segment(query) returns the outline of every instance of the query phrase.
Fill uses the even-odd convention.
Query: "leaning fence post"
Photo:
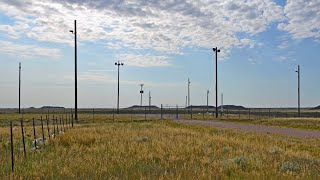
[[[24,132],[23,119],[22,117],[21,120],[21,127],[22,139],[24,154],[24,158],[26,158],[26,152],[25,143]]]
[[[11,149],[11,169],[13,173],[14,169],[14,155],[13,140],[13,129],[12,131],[13,128],[12,121],[10,121],[10,135]]]
[[[56,117],[55,119],[57,131],[57,134],[59,134],[59,127],[58,118]]]
[[[36,141],[36,136],[35,123],[35,118],[33,118],[33,130],[34,136],[35,148],[35,150],[37,146]]]
[[[43,122],[42,115],[41,117],[41,121],[42,133],[42,137],[43,143],[45,141],[44,138],[44,133]]]
[[[193,117],[193,112],[192,105],[191,106],[191,119],[193,118],[192,115]]]
[[[47,126],[48,137],[50,140],[50,135],[49,124],[49,120],[47,114],[46,116],[46,120]]]
[[[53,138],[56,134],[55,121],[54,116],[53,115],[52,123],[53,125],[53,133],[54,135]]]
[[[160,114],[161,116],[161,121],[163,118],[163,105],[161,104]]]

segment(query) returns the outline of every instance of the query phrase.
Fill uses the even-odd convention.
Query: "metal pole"
[[[77,99],[77,31],[76,20],[74,20],[74,27],[75,43],[74,41],[75,45],[75,119],[77,123],[78,121],[78,114]]]
[[[218,67],[217,60],[217,50],[216,52],[216,119],[218,116],[218,83],[217,72],[218,68],[217,65]]]
[[[209,98],[208,95],[209,97],[209,90],[207,90],[207,113],[208,111]]]
[[[118,92],[117,99],[117,114],[119,114],[119,74],[120,62],[118,61],[119,62],[115,64],[118,66],[118,85],[117,94]]]
[[[19,62],[19,114],[21,114],[21,62]]]
[[[140,92],[141,96],[140,106],[142,107],[142,98],[143,90],[142,89],[144,84],[140,84],[141,88]]]
[[[214,50],[216,54],[216,88],[215,86],[216,92],[216,108],[215,106],[216,111],[215,114],[217,119],[218,117],[218,67],[217,56],[219,51],[220,53],[220,48],[219,50],[216,46],[216,48],[213,48],[213,52]]]
[[[190,82],[191,84],[189,77],[188,79],[188,108],[190,105]]]
[[[298,114],[299,118],[301,115],[300,112],[301,114],[300,109],[300,65],[298,65]]]

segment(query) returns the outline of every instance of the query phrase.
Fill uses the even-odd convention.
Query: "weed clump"
[[[292,172],[296,173],[300,171],[301,167],[299,163],[296,161],[287,161],[283,163],[282,162],[281,170],[285,172]]]

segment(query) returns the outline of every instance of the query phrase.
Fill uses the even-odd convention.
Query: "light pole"
[[[207,113],[208,111],[209,99],[209,90],[207,90]]]
[[[75,56],[74,54],[75,60],[75,119],[77,123],[78,119],[78,115],[77,100],[77,31],[76,20],[74,20],[74,30],[70,30],[70,32],[74,34],[74,39],[75,37],[74,41],[75,49]]]
[[[117,66],[118,66],[118,82],[117,97],[117,114],[119,114],[119,70],[120,68],[119,67],[124,65],[124,63],[120,63],[120,61],[119,61],[114,64]]]
[[[190,105],[190,82],[191,84],[189,77],[188,79],[188,108]]]
[[[143,89],[142,89],[144,84],[140,84],[141,88],[140,92],[141,96],[140,106],[142,107],[142,94],[144,93]]]
[[[300,65],[298,65],[298,70],[294,72],[297,72],[298,76],[298,117],[300,117]]]
[[[216,59],[216,85],[215,90],[216,88],[216,108],[215,106],[216,111],[215,114],[217,119],[218,117],[218,65],[217,60],[218,52],[220,52],[220,48],[219,50],[216,46],[216,48],[213,48],[214,53],[215,51]]]
[[[19,114],[21,114],[21,62],[19,62]]]

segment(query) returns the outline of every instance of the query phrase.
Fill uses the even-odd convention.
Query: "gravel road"
[[[244,131],[253,132],[270,133],[286,135],[291,136],[299,137],[316,138],[320,138],[320,132],[318,131],[313,131],[297,129],[289,128],[275,127],[258,125],[250,124],[232,123],[226,122],[212,121],[192,120],[174,120],[175,122],[182,123],[200,125],[218,127],[232,129],[239,129]]]

